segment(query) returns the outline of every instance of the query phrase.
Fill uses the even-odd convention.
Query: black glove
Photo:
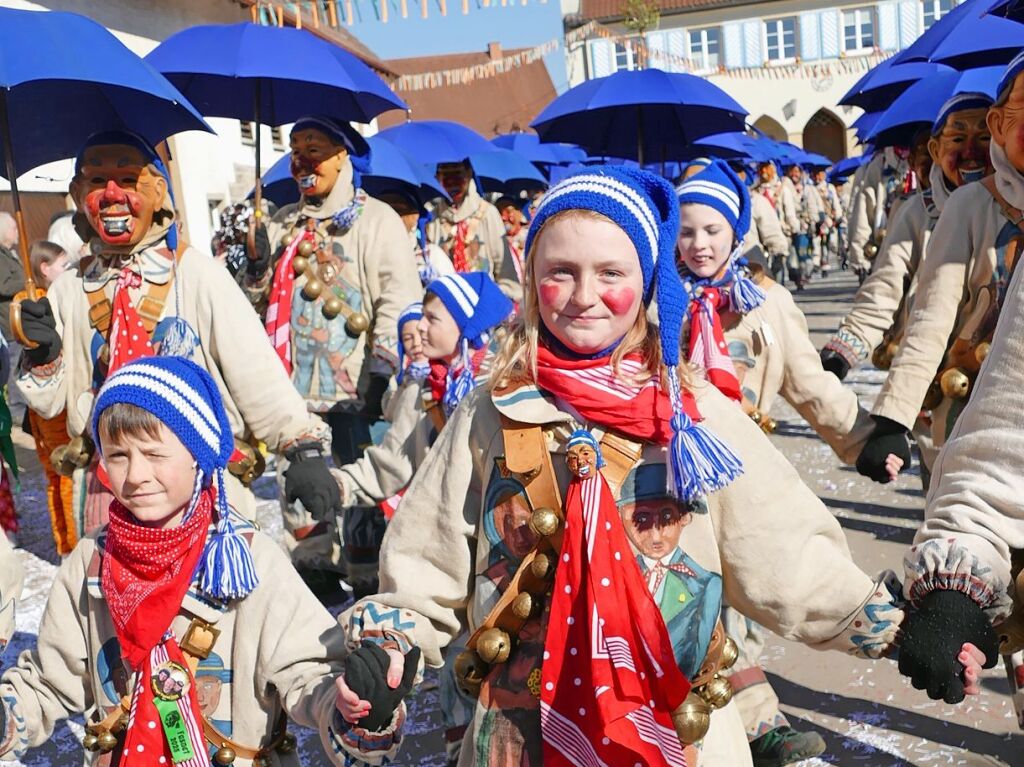
[[[829,348],[823,348],[820,353],[820,357],[823,368],[827,371],[833,373],[840,381],[844,380],[850,369],[850,366],[846,359],[839,353]]]
[[[286,451],[285,457],[291,462],[285,473],[285,492],[288,503],[300,500],[304,507],[316,520],[321,521],[331,518],[342,512],[340,490],[336,481],[329,470],[318,443],[303,443]]]
[[[898,663],[899,673],[910,678],[914,688],[926,690],[929,697],[936,700],[941,699],[948,703],[958,703],[965,698],[963,678],[964,666],[958,659],[963,644],[970,642],[985,655],[984,669],[996,665],[999,648],[998,638],[990,622],[980,607],[964,593],[950,590],[935,590],[925,595],[917,609],[909,609],[902,628]]]
[[[390,658],[387,652],[371,641],[363,640],[360,647],[346,657],[344,679],[349,688],[362,699],[370,703],[371,711],[357,723],[359,727],[372,732],[384,730],[391,722],[395,711],[401,702],[411,692],[421,652],[419,647],[413,647],[405,656],[404,672],[399,686],[394,689],[388,686],[387,680]]]
[[[384,395],[388,389],[390,382],[390,378],[382,375],[371,374],[366,394],[364,399],[365,403],[366,413],[372,423],[381,419],[383,414],[382,407],[382,401]]]
[[[21,303],[21,320],[22,330],[26,338],[39,344],[34,349],[25,348],[24,355],[30,366],[35,367],[50,363],[58,357],[62,348],[61,339],[57,333],[55,319],[49,302],[45,297],[38,300],[26,300]]]
[[[857,472],[879,483],[887,484],[890,480],[885,467],[886,459],[889,454],[894,454],[903,460],[904,469],[910,468],[911,458],[909,431],[901,424],[885,417],[874,415],[872,417],[876,424],[875,428],[861,452],[856,463]]]
[[[259,223],[255,226],[253,247],[250,249],[248,262],[246,266],[248,275],[255,280],[262,277],[269,267],[272,251],[267,230],[263,224]]]

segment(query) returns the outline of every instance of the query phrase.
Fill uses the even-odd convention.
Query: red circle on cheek
[[[632,288],[626,287],[610,289],[600,295],[602,301],[616,316],[620,316],[626,313],[633,308],[636,296],[635,292]]]
[[[540,283],[538,286],[538,294],[542,305],[547,306],[559,305],[561,303],[560,298],[562,294],[562,290],[560,286],[556,284],[546,283]]]

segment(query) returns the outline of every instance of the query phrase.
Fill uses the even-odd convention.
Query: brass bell
[[[358,336],[367,330],[369,326],[369,320],[366,315],[360,312],[353,312],[347,319],[346,324],[346,328],[350,335]]]
[[[733,696],[733,690],[731,684],[726,677],[717,675],[701,688],[700,693],[701,697],[714,709],[720,709],[729,703]]]
[[[95,734],[89,733],[85,735],[82,744],[84,749],[88,751],[94,751],[98,750],[98,738]]]
[[[296,255],[292,260],[292,265],[293,271],[296,276],[300,276],[305,273],[309,266],[309,259],[303,256]]]
[[[873,243],[869,243],[864,246],[864,254],[868,260],[873,260],[877,254],[878,248],[876,244]]]
[[[233,749],[225,745],[218,749],[217,750],[214,755],[214,761],[219,765],[230,765],[236,760],[236,754]]]
[[[92,458],[94,447],[92,441],[87,436],[81,435],[72,439],[67,446],[65,454],[65,458],[70,461],[75,467],[84,468],[88,466]]]
[[[129,718],[127,714],[122,714],[118,719],[115,726],[114,732],[121,732],[127,729],[129,721]]]
[[[755,409],[750,412],[749,416],[754,422],[760,426],[762,419],[762,415],[759,410]]]
[[[478,697],[481,686],[489,670],[487,666],[475,651],[465,650],[457,656],[454,663],[454,670],[459,689],[471,697]]]
[[[497,627],[493,627],[481,633],[477,640],[476,650],[481,659],[488,664],[498,664],[506,662],[511,652],[511,640],[507,632]]]
[[[549,537],[555,534],[559,528],[559,517],[552,509],[543,507],[534,511],[529,521],[529,527],[535,534],[541,537]]]
[[[726,670],[733,667],[737,660],[739,655],[738,647],[732,638],[727,636],[722,649],[720,665],[720,670]]]
[[[943,373],[940,379],[940,384],[942,392],[946,397],[953,399],[962,399],[966,397],[970,388],[970,379],[960,368],[950,368]]]
[[[297,232],[288,232],[281,240],[281,244],[286,247],[292,243],[297,235]]]
[[[282,737],[281,741],[276,748],[276,752],[283,754],[291,753],[295,751],[297,743],[295,736],[286,732]]]
[[[343,308],[343,303],[337,296],[333,296],[326,300],[322,307],[322,312],[327,319],[334,319],[340,314]]]
[[[302,289],[302,294],[309,300],[315,300],[320,296],[324,289],[323,283],[318,279],[314,277],[310,277],[305,283]]]
[[[763,414],[759,425],[765,434],[771,434],[775,432],[777,428],[777,421],[769,416]]]
[[[118,746],[118,738],[109,731],[103,731],[98,737],[97,743],[98,749],[101,753],[108,753],[112,751]]]
[[[545,579],[551,571],[552,567],[552,562],[550,557],[544,553],[538,553],[530,564],[532,574],[539,579]]]
[[[57,473],[61,475],[61,466],[64,461],[67,448],[66,444],[56,447],[51,453],[49,459],[52,466]]]
[[[895,344],[891,344],[882,343],[873,350],[872,355],[872,364],[877,368],[881,370],[890,370],[894,355]]]
[[[980,366],[985,361],[990,351],[992,345],[988,342],[981,342],[975,349],[975,359]]]
[[[513,615],[522,620],[528,620],[534,612],[535,602],[531,594],[522,591],[515,599],[512,603],[511,608]]]
[[[309,239],[305,239],[297,246],[297,255],[308,259],[315,251],[315,246]]]
[[[671,713],[673,724],[681,743],[688,745],[700,741],[706,734],[709,728],[712,709],[699,695],[691,691],[681,705]]]

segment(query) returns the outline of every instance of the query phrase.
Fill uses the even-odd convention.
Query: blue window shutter
[[[877,5],[877,17],[878,21],[877,44],[880,49],[884,51],[896,50],[899,46],[898,3],[893,0],[888,0]]]
[[[819,13],[815,12],[799,14],[799,46],[801,59],[807,61],[819,59],[821,55],[821,50],[819,30]]]
[[[919,10],[920,5],[919,0],[899,0],[899,47],[902,49],[910,46],[922,32]]]
[[[841,21],[839,10],[829,9],[820,12],[820,50],[822,58],[838,58],[841,49],[840,40]]]
[[[759,67],[763,65],[764,61],[764,55],[762,35],[763,23],[761,20],[749,20],[742,23],[743,31],[744,53],[744,65],[748,67]]]
[[[614,42],[599,39],[589,41],[590,59],[591,64],[590,69],[591,77],[596,78],[606,76],[614,73],[615,69],[614,58]]]
[[[730,22],[722,25],[722,38],[725,66],[729,68],[736,68],[744,66],[745,55],[743,37],[743,26],[741,22]]]

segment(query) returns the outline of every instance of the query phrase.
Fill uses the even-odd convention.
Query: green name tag
[[[157,709],[163,731],[171,752],[172,761],[176,764],[192,759],[195,755],[181,714],[176,701],[171,701],[155,698],[154,702]]]

